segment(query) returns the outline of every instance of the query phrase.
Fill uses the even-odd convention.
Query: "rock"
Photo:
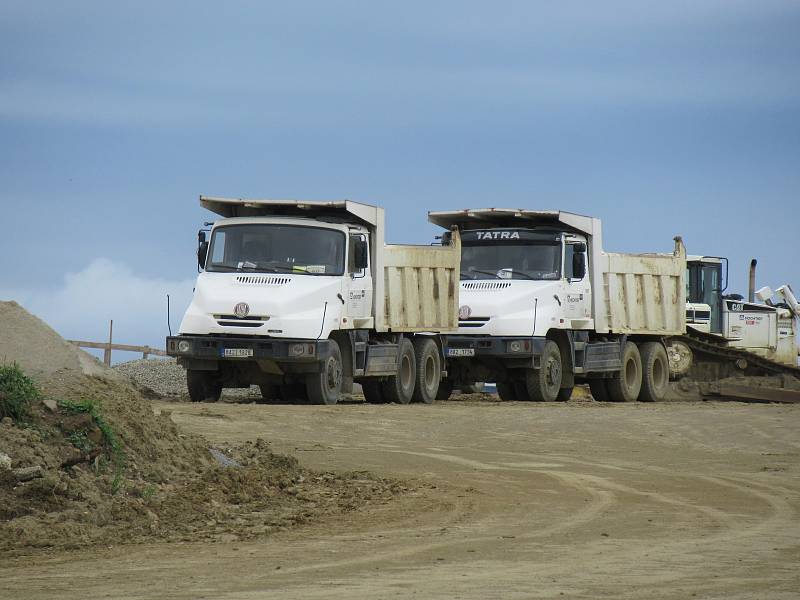
[[[21,482],[29,481],[33,479],[39,478],[43,476],[43,471],[41,466],[34,466],[28,467],[14,469],[13,473],[16,479]]]
[[[6,454],[0,451],[0,470],[10,470],[12,463],[11,457]]]
[[[49,399],[45,399],[42,403],[49,412],[54,413],[58,413],[59,409],[56,401]]]
[[[12,426],[13,424],[13,419],[10,418],[12,417],[4,417],[0,422],[3,426]]]

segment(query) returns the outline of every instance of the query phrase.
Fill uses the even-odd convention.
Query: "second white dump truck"
[[[452,388],[482,381],[495,381],[502,400],[568,400],[577,381],[587,381],[596,400],[660,400],[668,390],[670,368],[665,340],[686,332],[686,253],[680,238],[676,238],[673,254],[618,254],[603,251],[601,220],[568,212],[491,208],[429,213],[429,221],[449,230],[443,237],[444,244],[459,230],[463,247],[460,274],[459,328],[456,335],[446,336],[447,378],[441,385],[439,397],[444,399]]]
[[[167,352],[186,368],[190,396],[193,401],[218,400],[224,387],[260,386],[264,399],[303,400],[331,405],[356,382],[361,384],[367,401],[408,403],[413,400],[428,403],[435,399],[444,367],[442,334],[457,330],[460,242],[457,230],[443,246],[385,245],[384,209],[350,201],[249,200],[200,197],[201,205],[224,218],[213,223],[208,240],[205,231],[199,232],[198,262],[200,270],[192,301],[181,323],[179,335],[167,337]]]

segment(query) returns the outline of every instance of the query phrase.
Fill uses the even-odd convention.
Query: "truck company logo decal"
[[[490,239],[494,240],[499,239],[520,239],[519,232],[515,231],[511,232],[507,231],[477,231],[476,234],[478,240],[488,240]]]
[[[247,317],[250,311],[250,308],[248,304],[244,302],[239,302],[241,303],[236,304],[234,308],[234,314],[239,318],[243,318]]]

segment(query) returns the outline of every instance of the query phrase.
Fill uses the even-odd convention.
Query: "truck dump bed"
[[[604,257],[606,265],[602,269],[602,299],[606,314],[596,316],[596,326],[604,319],[607,330],[615,333],[679,335],[685,333],[685,274],[686,268],[685,251],[678,237],[674,254],[631,254],[607,253]]]
[[[386,329],[397,332],[454,331],[458,329],[458,290],[461,246],[459,233],[454,232],[449,246],[427,246],[385,245],[383,258],[385,307],[384,322]]]

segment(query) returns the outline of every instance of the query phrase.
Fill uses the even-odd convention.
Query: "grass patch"
[[[66,400],[60,400],[57,405],[66,412],[74,414],[85,413],[91,416],[95,424],[102,434],[104,444],[109,449],[110,460],[114,470],[114,475],[111,486],[113,495],[120,491],[124,482],[125,455],[118,437],[110,425],[103,417],[99,407],[95,401],[88,399],[77,402]],[[74,440],[70,438],[71,443],[80,449],[85,440],[79,438],[85,434],[73,434],[79,437]],[[84,442],[90,443],[88,439]]]
[[[18,422],[23,421],[28,417],[30,404],[40,397],[39,390],[31,379],[25,375],[16,363],[0,365],[0,419],[8,417]]]

